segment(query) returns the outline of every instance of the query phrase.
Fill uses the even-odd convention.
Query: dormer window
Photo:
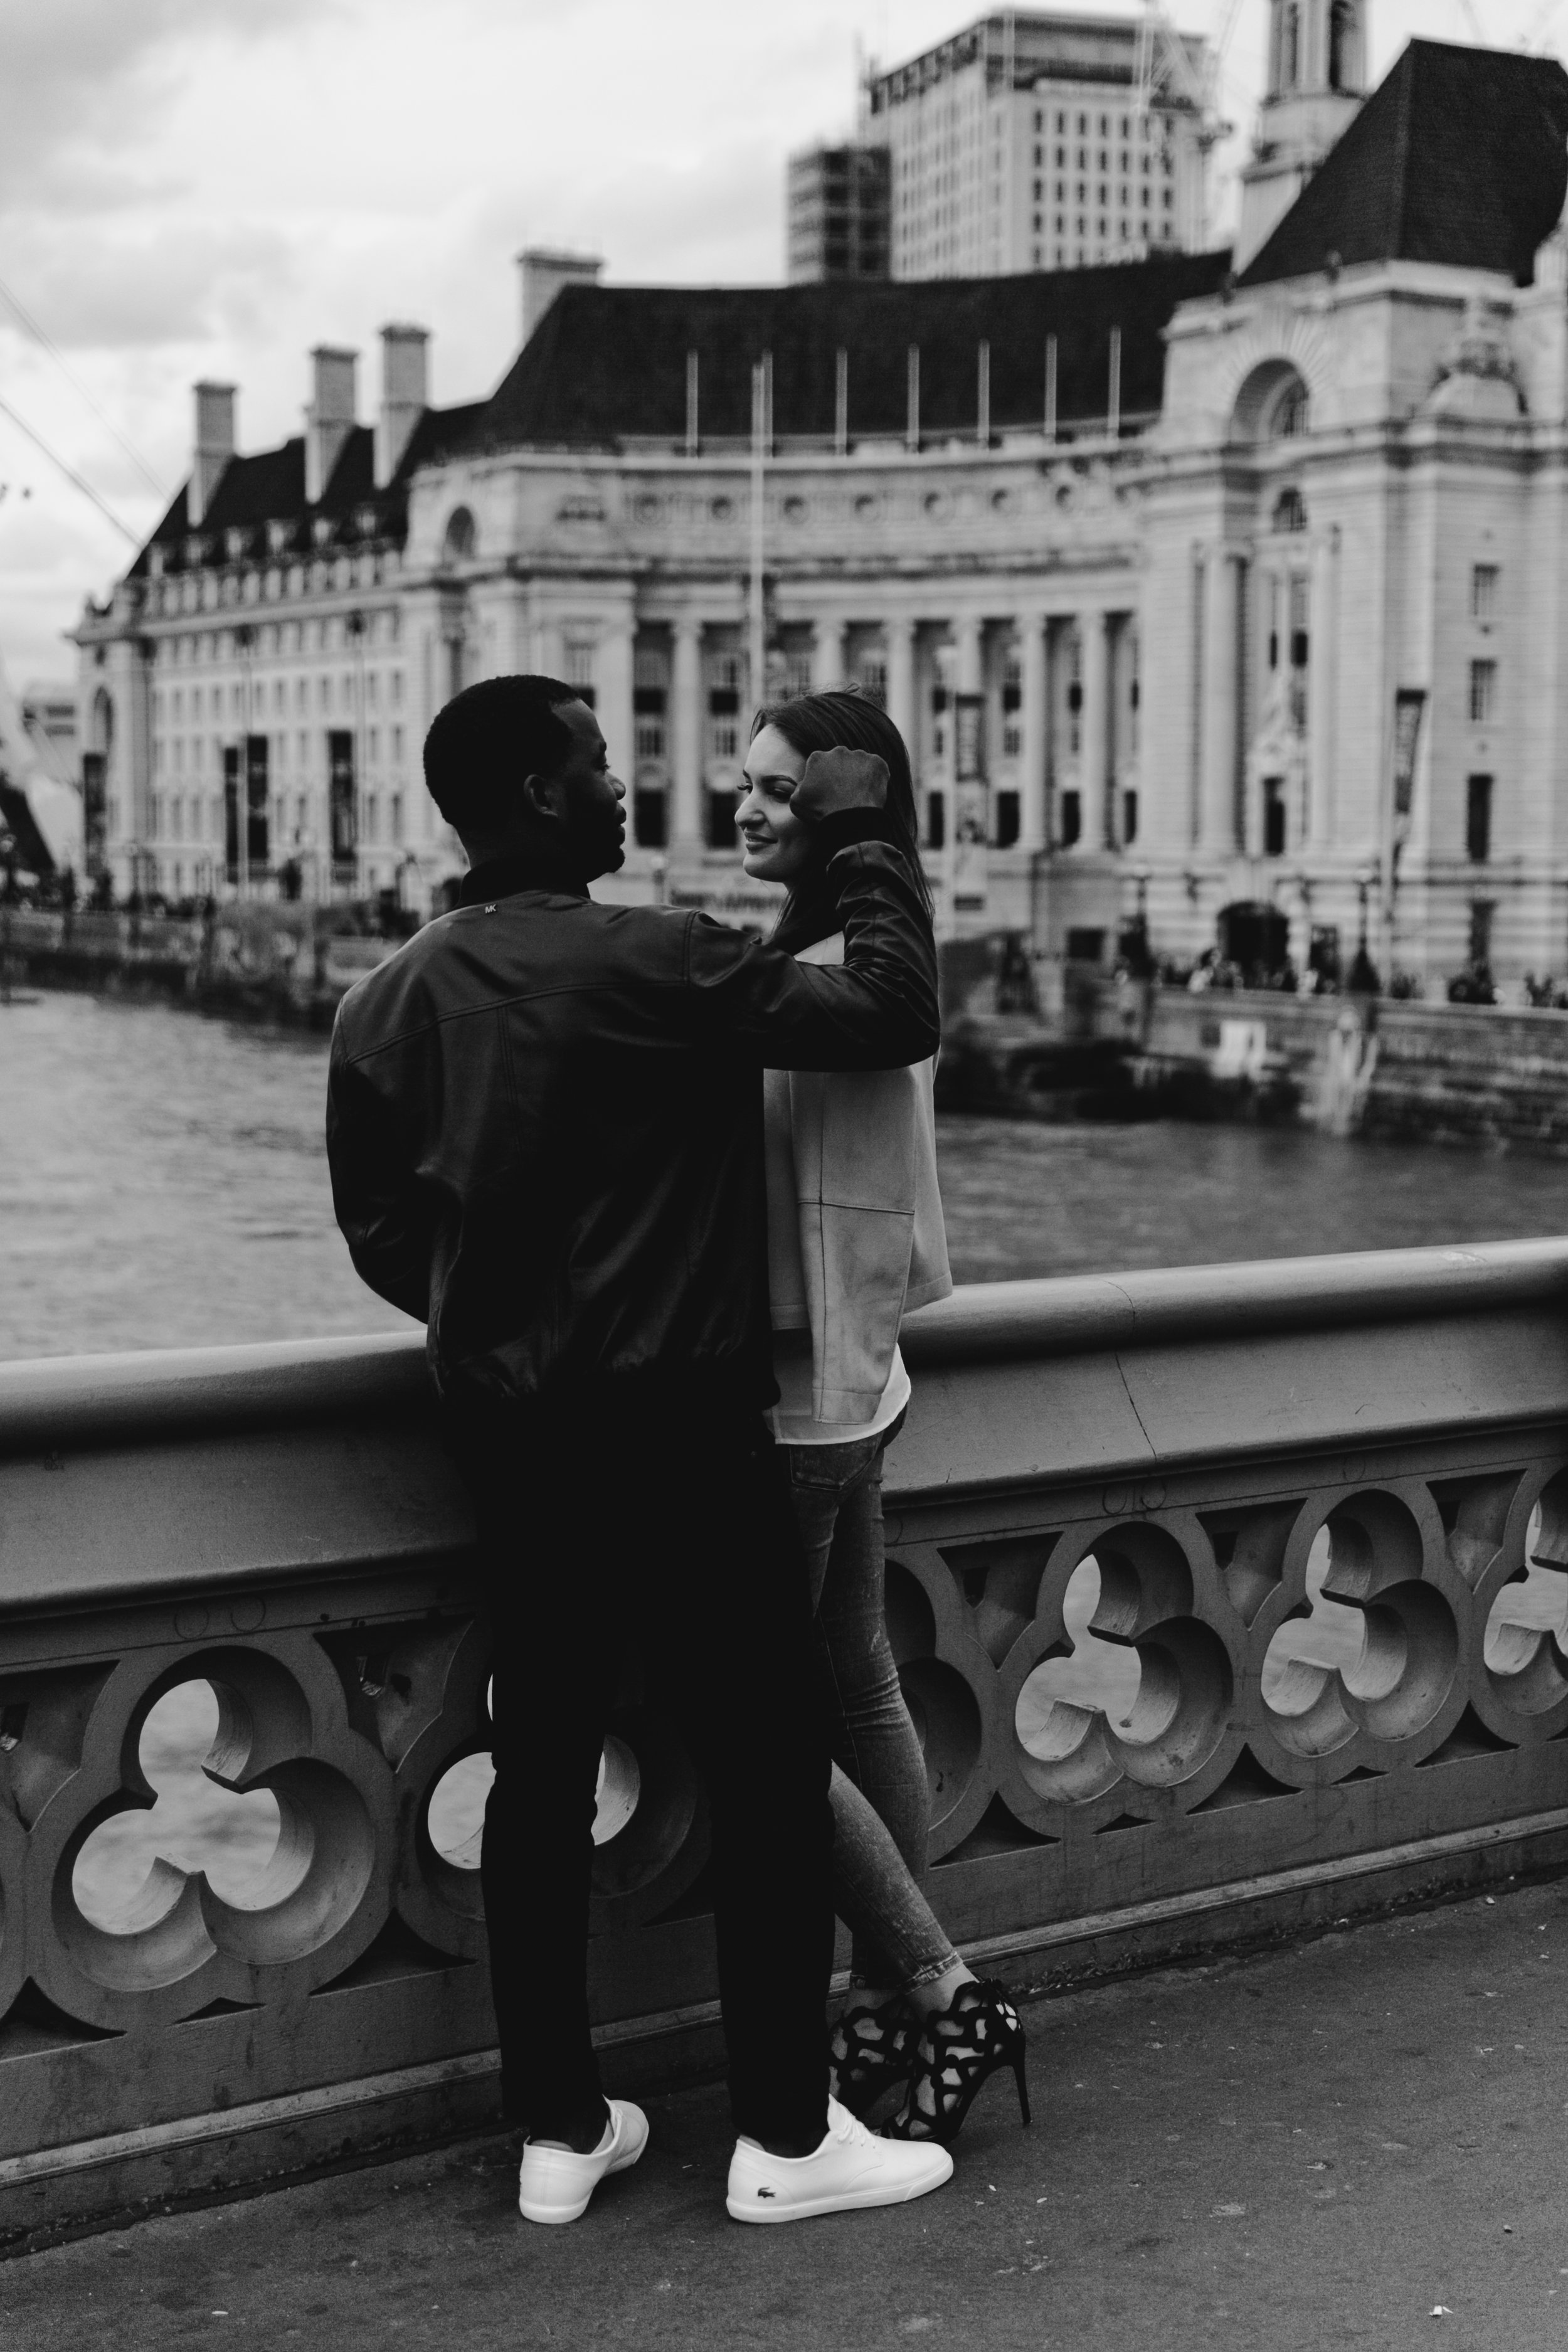
[[[156,581],[163,577],[165,566],[165,550],[161,546],[154,544],[148,549],[149,577]]]
[[[324,548],[331,544],[333,529],[331,519],[324,516],[318,516],[313,519],[311,529],[312,543],[319,548]]]
[[[376,509],[372,505],[364,505],[358,509],[355,517],[356,528],[361,537],[370,541],[377,535],[378,517]]]
[[[205,562],[206,553],[206,543],[200,534],[194,534],[187,537],[184,543],[184,558],[188,568],[199,569]]]
[[[268,522],[266,529],[268,551],[274,555],[279,555],[287,550],[292,534],[292,526],[288,520],[273,520]]]
[[[227,559],[232,562],[239,562],[246,553],[247,534],[242,529],[231,528],[225,532],[225,549]]]
[[[1307,513],[1301,495],[1296,488],[1288,488],[1279,495],[1273,512],[1272,526],[1275,532],[1280,534],[1297,534],[1305,532],[1308,526]]]

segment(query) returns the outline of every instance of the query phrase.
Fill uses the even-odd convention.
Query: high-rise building
[[[890,157],[886,146],[853,142],[840,145],[821,144],[791,156],[788,168],[788,277],[791,283],[887,278],[889,274]]]
[[[887,145],[890,158],[891,273],[895,278],[1005,275],[1201,248],[1205,241],[1205,144],[1209,127],[1192,92],[1205,87],[1207,46],[1194,36],[1173,37],[1184,70],[1180,77],[1136,19],[1043,14],[1008,9],[990,14],[922,55],[869,79],[868,136]]]
[[[1366,0],[1271,0],[1266,89],[1250,161],[1243,167],[1241,215],[1233,260],[1237,270],[1245,269],[1360,110],[1366,91]]]

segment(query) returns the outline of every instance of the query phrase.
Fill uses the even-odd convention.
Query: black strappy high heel
[[[959,1986],[948,2009],[926,2017],[920,2035],[913,2075],[902,2106],[883,2127],[885,2137],[904,2140],[933,2140],[948,2146],[957,2137],[975,2096],[994,2071],[1010,2064],[1016,2083],[1023,2125],[1029,2126],[1030,2115],[1026,2075],[1026,2045],[1019,2018],[1001,1984],[994,1981],[968,1981]]]
[[[883,2091],[908,2078],[915,2067],[918,2025],[897,2002],[872,2007],[848,2007],[832,2027],[829,2037],[829,2094],[850,2112],[862,2118]]]

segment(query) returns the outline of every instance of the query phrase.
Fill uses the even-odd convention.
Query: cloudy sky
[[[528,240],[599,250],[620,281],[766,280],[782,275],[784,158],[799,142],[851,126],[858,47],[893,63],[970,21],[968,0],[0,0],[0,281],[55,345],[65,369],[30,337],[0,295],[0,402],[40,433],[132,533],[144,534],[188,467],[189,383],[206,373],[238,383],[241,446],[265,446],[298,429],[310,344],[342,341],[365,350],[361,410],[369,407],[374,331],[389,317],[414,319],[434,329],[434,398],[444,403],[483,394],[512,356],[518,319],[513,255]],[[0,656],[13,682],[68,674],[75,656],[61,636],[87,593],[101,593],[132,552],[113,525],[0,412]],[[1411,33],[1473,39],[1463,0],[1373,0],[1373,69],[1380,75]],[[1245,126],[1258,96],[1266,0],[1244,0],[1226,65],[1226,111]],[[1568,0],[1472,0],[1492,42],[1568,38]],[[1201,31],[1223,16],[1222,0],[1176,0],[1177,21]]]

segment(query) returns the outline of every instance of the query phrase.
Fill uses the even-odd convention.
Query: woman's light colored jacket
[[[859,1424],[872,1421],[889,1381],[902,1314],[952,1291],[936,1167],[932,1059],[907,1068],[868,1072],[767,1071],[763,1074],[771,1316],[774,1330],[811,1330],[814,1413],[825,1424]],[[803,950],[799,960],[822,964],[843,961],[842,933]]]

